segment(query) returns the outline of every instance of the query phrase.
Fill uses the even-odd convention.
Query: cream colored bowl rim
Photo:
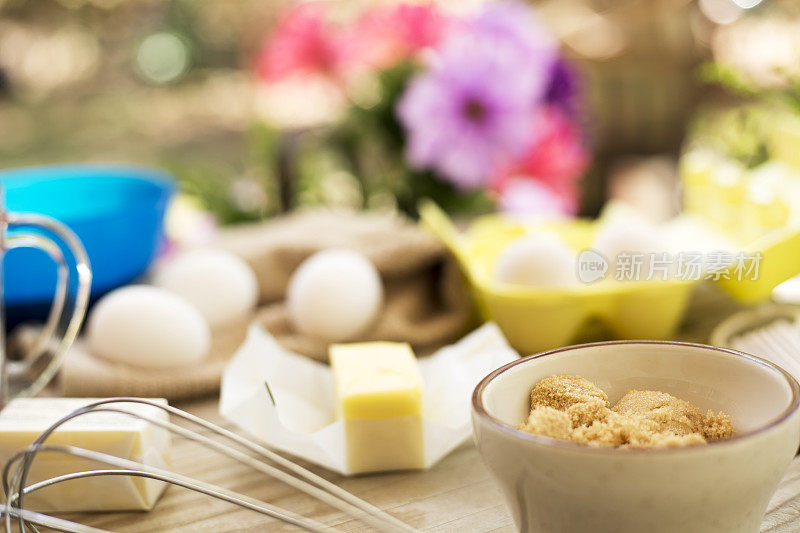
[[[752,355],[730,349],[696,343],[650,340],[618,340],[572,345],[521,358],[496,369],[480,381],[474,390],[472,397],[472,408],[475,415],[490,425],[511,437],[546,447],[552,447],[586,453],[617,454],[643,454],[688,453],[708,450],[709,446],[719,447],[737,443],[756,436],[786,422],[797,411],[800,404],[800,385],[790,374],[773,363]],[[583,444],[525,432],[501,421],[488,413],[483,403],[483,393],[490,382],[513,367],[555,354],[610,345],[642,346],[647,345],[677,346],[692,349],[710,350],[726,355],[745,359],[752,363],[766,367],[769,371],[779,374],[789,385],[792,395],[789,405],[780,415],[764,426],[748,432],[734,435],[727,439],[709,442],[703,445],[681,447],[640,449],[630,448],[621,449],[613,447],[594,447]]]

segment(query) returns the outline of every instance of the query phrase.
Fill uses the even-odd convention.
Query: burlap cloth
[[[228,360],[244,339],[248,325],[254,319],[259,321],[288,349],[321,360],[327,359],[327,344],[301,334],[294,329],[288,318],[283,300],[286,287],[293,271],[309,255],[326,248],[348,248],[362,253],[372,261],[380,272],[385,291],[384,308],[374,327],[360,340],[385,340],[410,342],[419,355],[424,355],[460,337],[467,329],[470,317],[470,304],[455,263],[437,240],[407,220],[393,215],[331,211],[309,211],[262,223],[237,227],[221,233],[216,246],[232,251],[247,261],[256,273],[260,295],[260,304],[254,315],[213,332],[211,355],[204,363],[193,367],[170,370],[148,370],[112,363],[89,355],[81,342],[76,343],[66,357],[59,378],[60,391],[67,396],[137,396],[164,397],[175,400],[213,394],[218,392],[221,374]]]

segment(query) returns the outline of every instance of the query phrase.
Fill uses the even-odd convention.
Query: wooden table
[[[351,492],[415,526],[430,531],[514,531],[511,520],[503,505],[501,495],[490,479],[473,446],[470,442],[462,446],[428,472],[388,474],[347,478],[301,463]],[[148,513],[119,513],[68,517],[100,528],[128,532],[178,531],[183,532],[298,531],[261,515],[175,487],[170,487],[155,509]],[[200,446],[183,440],[176,440],[173,446],[174,457],[173,466],[177,471],[248,495],[307,516],[345,531],[370,531],[370,529],[310,497],[226,458],[217,456]],[[217,404],[212,400],[185,406],[203,418],[226,425],[216,412]]]
[[[435,532],[512,532],[514,528],[499,491],[490,478],[472,443],[466,443],[427,472],[387,474],[345,478],[308,465],[311,469],[360,497],[378,506],[421,530]],[[292,528],[258,514],[172,486],[153,511],[146,513],[122,513],[67,516],[84,523],[109,530],[125,532],[192,532],[297,531]],[[237,491],[308,516],[343,531],[371,531],[368,527],[295,490],[224,457],[217,456],[200,446],[177,438],[173,447],[174,469],[187,475]],[[721,319],[737,310],[737,306],[713,288],[702,288],[694,299],[685,325],[678,336],[682,340],[705,342],[711,330]],[[784,524],[771,527],[770,533],[786,533],[800,530],[800,514],[786,495],[800,492],[800,461],[796,460],[784,481],[784,492],[777,493],[769,509]],[[177,406],[228,428],[218,415],[216,398]]]

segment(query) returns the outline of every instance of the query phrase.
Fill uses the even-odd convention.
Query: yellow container
[[[770,152],[774,158],[787,164],[800,171],[800,132],[800,118],[797,114],[783,113],[776,119],[776,123],[768,142]]]
[[[534,229],[546,230],[557,234],[575,250],[590,248],[598,223],[584,220],[545,223],[534,226],[524,225],[500,216],[491,215],[479,218],[464,233],[460,233],[444,212],[430,201],[420,205],[421,223],[439,237],[455,255],[472,290],[477,307],[482,317],[497,323],[513,347],[525,355],[591,338],[597,335],[598,329],[605,335],[631,339],[668,339],[679,325],[689,302],[695,280],[674,279],[631,282],[608,280],[566,288],[544,289],[505,284],[494,280],[494,267],[500,253],[510,242]],[[755,301],[767,298],[774,287],[800,271],[800,228],[783,228],[767,235],[746,249],[763,253],[758,278],[754,280],[721,279],[717,282],[734,297],[743,301]]]
[[[741,250],[749,255],[760,254],[757,275],[740,276],[733,268],[727,269],[717,282],[734,298],[744,303],[754,303],[768,299],[774,287],[800,272],[800,173],[780,161],[770,161],[754,169],[746,170],[734,162],[718,159],[715,164],[701,169],[699,165],[684,164],[698,159],[705,153],[695,149],[682,156],[682,174],[686,198],[704,195],[705,201],[686,205],[685,209],[709,225],[726,231],[742,243]],[[686,173],[691,166],[708,175],[705,179]],[[800,151],[800,136],[793,143],[795,152]],[[698,182],[711,183],[701,188]]]
[[[721,279],[717,281],[731,296],[743,303],[756,303],[768,299],[776,286],[786,280],[800,273],[800,227],[784,227],[773,231],[746,246],[745,250],[754,254],[761,253],[761,259],[758,265],[758,273],[756,277],[748,276],[740,280],[729,269],[730,279]]]

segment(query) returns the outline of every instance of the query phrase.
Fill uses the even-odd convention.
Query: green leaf
[[[272,404],[274,405],[272,406],[276,406],[276,403],[273,395],[269,386],[267,382],[265,381],[264,383],[268,394]]]

